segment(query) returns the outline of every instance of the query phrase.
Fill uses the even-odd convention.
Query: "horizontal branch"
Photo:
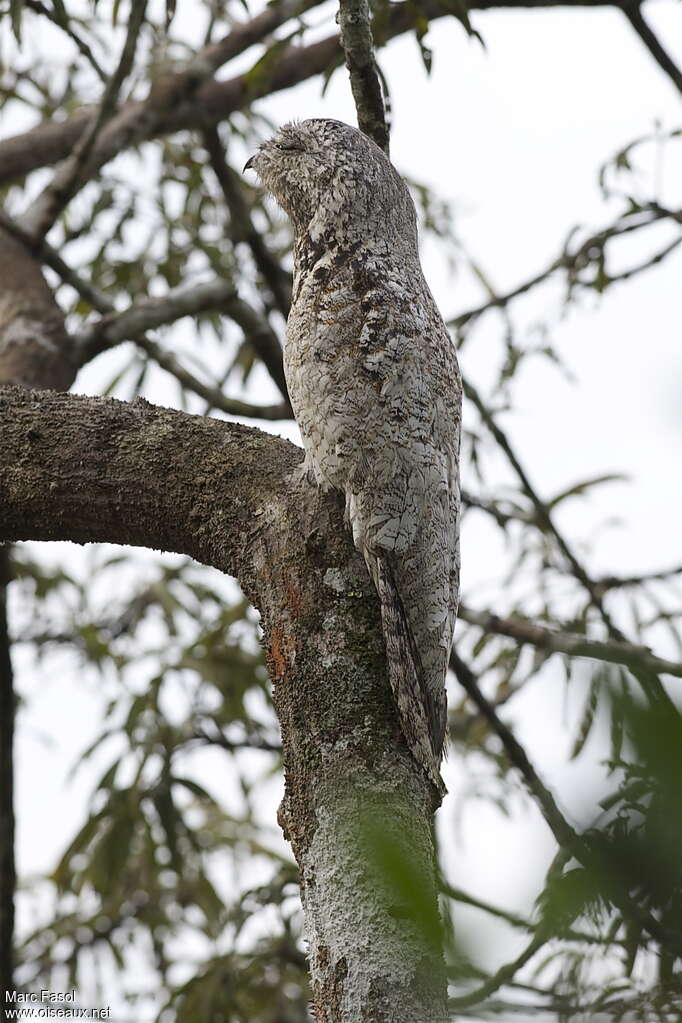
[[[219,278],[204,282],[198,282],[171,290],[162,296],[139,299],[124,310],[110,312],[84,327],[73,336],[80,364],[84,364],[102,352],[126,340],[131,340],[148,330],[172,323],[185,316],[195,315],[206,310],[219,308],[236,295],[234,285]]]
[[[604,591],[611,589],[633,587],[640,586],[644,584],[659,581],[666,581],[682,574],[682,563],[667,569],[663,569],[642,574],[627,576],[618,576],[610,575],[599,577],[595,580],[596,585]]]
[[[460,619],[487,632],[509,637],[519,643],[531,645],[545,651],[590,658],[623,665],[633,670],[642,670],[682,677],[682,663],[667,660],[659,657],[646,647],[615,640],[600,641],[576,634],[548,628],[522,618],[501,618],[488,611],[478,611],[460,604],[458,615]]]
[[[259,98],[289,87],[322,73],[341,61],[343,56],[339,36],[335,34],[306,46],[290,46],[282,52],[269,71],[254,75],[247,73],[224,81],[204,80],[220,61],[236,55],[225,39],[222,54],[204,59],[203,50],[184,72],[165,77],[145,101],[127,103],[103,133],[96,148],[97,167],[131,145],[157,136],[216,123]],[[67,157],[93,116],[92,110],[79,112],[63,121],[41,124],[30,131],[4,140],[0,149],[0,184]],[[468,5],[470,10],[541,8],[558,6],[605,7],[621,6],[602,0],[586,0],[579,4],[546,0],[499,0],[495,2],[473,0]],[[400,3],[390,6],[381,37],[383,42],[414,28],[414,14],[411,4]],[[430,20],[452,15],[452,6],[445,0],[424,0],[419,7],[420,16]],[[237,53],[261,38],[256,30],[250,34],[244,25],[233,30],[241,33]]]
[[[288,442],[252,428],[156,407],[141,399],[129,404],[107,399],[0,387],[0,542],[18,540],[69,540],[77,542],[109,542],[183,553],[247,581],[252,575],[245,538],[255,532],[274,496],[287,491],[287,478],[303,453]]]
[[[292,414],[287,396],[280,342],[265,317],[238,296],[232,283],[219,278],[181,287],[158,297],[140,299],[123,311],[109,313],[83,328],[74,338],[78,361],[81,366],[102,352],[126,340],[133,340],[161,366],[177,378],[185,386],[207,400],[214,407],[233,415],[275,420],[290,418]],[[185,316],[197,314],[210,309],[218,310],[238,325],[265,365],[285,400],[269,406],[258,406],[228,398],[215,386],[204,383],[182,366],[177,359],[145,336],[147,330],[172,323]]]

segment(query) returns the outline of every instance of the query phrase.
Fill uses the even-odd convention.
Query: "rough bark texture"
[[[297,471],[303,453],[293,445],[250,428],[157,408],[141,400],[131,404],[6,387],[0,390],[0,539],[67,539],[82,542],[105,540],[181,552],[237,576],[250,599],[261,610],[276,705],[282,727],[287,791],[279,814],[299,865],[310,952],[315,1012],[320,1023],[382,1023],[399,1019],[437,1023],[446,1020],[444,973],[438,935],[429,789],[404,745],[387,679],[376,596],[360,556],[353,550],[336,500],[322,497]],[[384,868],[387,859],[402,865],[396,879]]]
[[[406,750],[388,685],[376,597],[362,560],[349,544],[338,503],[322,498],[300,481],[296,501],[285,495],[271,503],[253,552],[268,643],[270,670],[283,737],[287,788],[278,819],[291,842],[299,865],[316,1019],[321,1023],[386,1023],[400,1019],[423,1023],[446,1020],[445,984],[437,918],[429,786]],[[405,865],[402,877],[394,878],[384,870],[387,856]]]
[[[23,244],[0,228],[0,383],[11,383],[30,388],[67,389],[74,380],[76,371],[75,349],[65,329],[63,315],[43,276],[40,264]],[[5,1016],[4,992],[13,988],[14,898],[16,879],[15,855],[14,778],[14,722],[16,702],[11,660],[7,610],[10,575],[10,548],[6,546],[0,549],[0,1018]]]
[[[6,610],[6,591],[9,580],[9,549],[0,546],[0,1019],[4,1018],[5,991],[13,987],[13,943],[15,874],[14,855],[13,762],[13,742],[15,703]]]
[[[34,257],[22,244],[0,228],[0,279],[2,286],[0,293],[0,383],[8,382],[35,388],[67,389],[75,379],[76,365],[71,344],[64,327],[64,318],[44,278],[39,264]]]
[[[367,0],[340,0],[337,19],[340,29],[340,35],[350,79],[351,88],[358,118],[358,127],[373,140],[388,156],[389,150],[389,132],[386,120],[382,90],[374,53],[369,5]]]

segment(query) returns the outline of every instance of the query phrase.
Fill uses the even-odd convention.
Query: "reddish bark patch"
[[[288,671],[292,662],[295,645],[294,639],[283,630],[282,626],[275,626],[271,632],[268,662],[269,672],[274,683],[281,682]]]

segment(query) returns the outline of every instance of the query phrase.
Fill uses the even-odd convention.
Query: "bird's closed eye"
[[[302,147],[298,144],[294,143],[286,143],[278,142],[274,144],[277,149],[281,151],[302,151]]]

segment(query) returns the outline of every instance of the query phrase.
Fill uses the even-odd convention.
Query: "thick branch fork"
[[[430,788],[403,742],[387,676],[377,599],[363,562],[350,541],[339,500],[319,494],[296,470],[303,453],[292,444],[252,428],[135,403],[0,386],[0,541],[27,539],[115,542],[183,553],[236,576],[261,615],[276,710],[282,727],[285,793],[278,817],[298,861],[309,948],[313,1000],[318,1023],[356,1023],[360,1018],[386,1023],[400,1016],[415,1023],[446,1023],[446,985],[438,927],[425,927],[424,919],[438,921]],[[419,895],[418,905],[384,877],[371,845],[366,855],[368,819],[414,873]]]

